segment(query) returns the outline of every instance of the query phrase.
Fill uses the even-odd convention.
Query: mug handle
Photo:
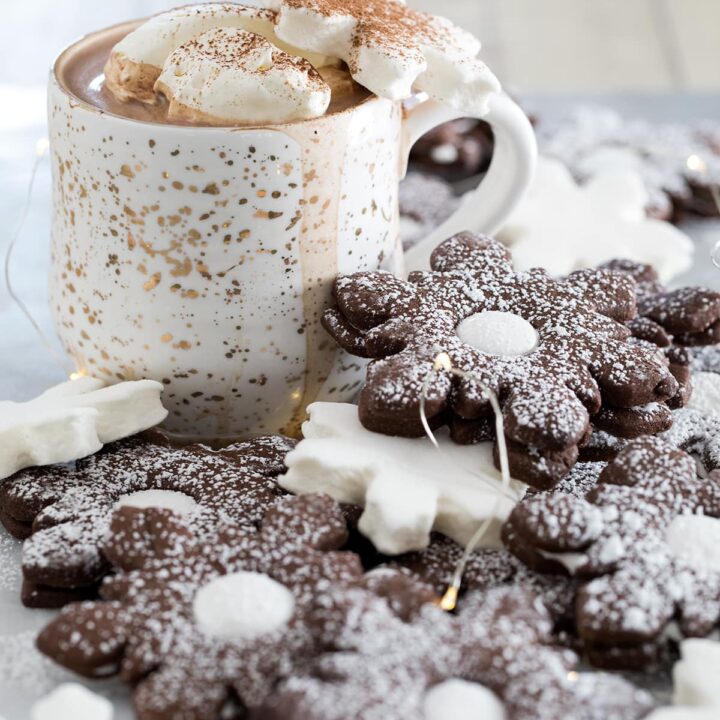
[[[494,133],[495,145],[490,167],[478,188],[466,194],[461,205],[455,213],[405,254],[406,271],[428,270],[431,253],[439,243],[459,232],[467,230],[490,235],[498,231],[528,190],[536,168],[538,152],[536,139],[531,123],[521,108],[504,93],[496,93],[489,98],[489,110],[481,119],[490,124]],[[407,111],[404,130],[407,156],[417,140],[434,127],[466,115],[438,102],[428,100]]]

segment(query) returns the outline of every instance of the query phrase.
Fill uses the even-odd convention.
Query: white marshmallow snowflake
[[[552,276],[561,276],[582,268],[593,267],[617,257],[654,265],[664,283],[691,267],[694,248],[691,239],[669,223],[647,217],[648,193],[640,175],[630,170],[600,172],[582,186],[576,183],[568,169],[558,161],[541,157],[534,181],[529,193],[498,234],[498,238],[511,249],[514,266],[521,271],[543,266]]]
[[[687,639],[681,645],[681,658],[673,667],[674,693],[673,700],[674,706],[659,709],[650,715],[646,720],[717,720],[720,716],[720,687],[717,681],[717,676],[720,665],[720,642],[708,639]]]
[[[463,545],[467,544],[484,521],[491,518],[492,522],[482,541],[484,546],[498,546],[501,524],[525,493],[526,486],[515,479],[501,496],[502,479],[493,462],[493,444],[489,442],[471,446],[456,445],[439,432],[440,453],[427,438],[411,439],[387,436],[368,431],[360,423],[356,406],[338,403],[315,403],[308,408],[310,418],[303,426],[304,439],[286,458],[288,473],[278,481],[285,489],[298,494],[325,492],[340,502],[363,506],[365,510],[359,522],[359,530],[370,539],[379,551],[391,555],[423,549],[429,544],[431,529],[441,532]]]
[[[110,701],[77,683],[64,683],[56,688],[53,692],[35,703],[30,712],[30,720],[113,720],[113,706]]]
[[[168,415],[161,402],[162,384],[148,380],[121,383],[107,387],[103,381],[88,376],[56,386],[31,401],[19,403],[8,401],[0,401],[0,481],[27,467],[70,462],[98,452],[104,445],[153,427],[163,421]]]

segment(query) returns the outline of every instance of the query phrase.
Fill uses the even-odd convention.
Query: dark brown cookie
[[[425,135],[413,146],[410,156],[410,163],[413,168],[439,176],[452,182],[473,176],[485,171],[489,167],[494,149],[494,138],[491,128],[487,123],[473,119],[461,119],[448,122],[435,128]]]
[[[79,461],[73,466],[51,466],[23,471],[0,485],[0,518],[11,533],[27,539],[23,547],[24,602],[35,607],[57,606],[65,595],[70,600],[81,594],[91,594],[110,567],[101,550],[113,509],[118,502],[162,503],[163,499],[178,500],[187,506],[188,518],[196,533],[210,533],[219,521],[230,520],[256,523],[277,498],[284,494],[275,481],[276,476],[284,471],[284,457],[294,445],[293,441],[278,437],[263,438],[217,451],[198,445],[180,448],[161,441],[155,436],[148,438],[139,436],[108,446],[97,455]]]
[[[630,326],[636,336],[652,342],[660,347],[665,347],[671,344],[693,346],[713,345],[720,342],[720,293],[706,288],[698,287],[687,287],[669,291],[660,282],[656,272],[649,266],[626,260],[614,260],[600,267],[633,276],[637,283],[638,311],[639,317],[643,319],[641,325]]]
[[[250,526],[221,525],[211,543],[198,536],[182,517],[165,512],[153,515],[146,510],[126,507],[117,511],[113,520],[115,533],[106,544],[106,553],[119,561],[118,574],[105,580],[101,592],[106,601],[69,605],[38,635],[38,648],[61,664],[90,678],[120,673],[122,679],[134,686],[134,705],[138,719],[219,718],[230,703],[238,700],[247,708],[261,703],[279,679],[299,670],[325,646],[325,636],[330,634],[326,596],[330,589],[340,590],[363,574],[357,556],[337,551],[348,538],[344,518],[337,504],[326,496],[310,495],[299,498],[282,498],[264,514],[259,531]]]
[[[643,717],[653,706],[649,696],[621,679],[598,673],[577,674],[574,653],[554,647],[550,619],[541,604],[528,591],[507,587],[480,594],[467,593],[456,616],[426,604],[408,623],[401,620],[384,600],[358,589],[346,594],[330,593],[327,603],[337,618],[332,652],[325,653],[310,663],[303,673],[284,681],[254,716],[258,720],[286,720],[291,717],[306,720],[345,720],[349,718],[382,718],[386,720],[420,720],[426,717],[428,692],[451,679],[481,685],[495,695],[508,720],[555,720],[572,717],[576,720],[597,720],[610,717],[625,720]]]
[[[338,309],[326,312],[323,324],[340,345],[355,355],[373,358],[359,401],[360,422],[371,431],[407,436],[421,436],[420,405],[422,387],[439,353],[446,353],[455,368],[472,373],[499,396],[516,476],[542,488],[557,482],[575,462],[579,445],[586,439],[590,418],[604,405],[628,410],[671,398],[679,387],[658,351],[627,342],[631,332],[621,324],[635,315],[635,281],[626,275],[605,271],[582,271],[561,282],[551,279],[542,270],[514,273],[507,249],[492,239],[463,233],[441,244],[432,255],[432,272],[413,273],[407,283],[387,273],[362,273],[337,279],[335,291]],[[475,382],[451,378],[447,373],[437,373],[429,384],[426,412],[433,424],[450,423],[461,438],[455,420],[485,422],[493,417],[489,401]]]
[[[583,497],[558,493],[538,494],[521,502],[513,511],[503,532],[512,550],[532,564],[535,557],[553,561],[553,572],[566,568],[583,581],[577,595],[577,629],[593,662],[602,666],[636,668],[665,656],[668,645],[667,629],[676,621],[680,635],[699,638],[710,633],[720,620],[720,567],[712,558],[712,551],[704,545],[705,523],[716,523],[720,513],[720,476],[716,473],[703,480],[697,477],[694,459],[653,437],[630,442],[601,473],[597,484]]]

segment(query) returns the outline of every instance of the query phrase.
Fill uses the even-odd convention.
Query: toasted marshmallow
[[[182,7],[154,16],[129,34],[114,47],[105,68],[105,78],[108,89],[121,101],[137,100],[153,105],[159,100],[153,88],[169,56],[180,46],[212,29],[223,28],[237,28],[258,34],[268,39],[280,49],[293,55],[302,55],[317,67],[332,63],[331,59],[311,53],[307,54],[286,44],[275,36],[274,26],[277,16],[273,9],[232,3],[209,3]]]
[[[340,58],[347,63],[354,79],[376,95],[394,100],[409,98],[414,91],[425,91],[431,98],[448,104],[464,113],[480,116],[486,113],[490,94],[500,91],[500,84],[494,75],[477,57],[481,45],[476,38],[443,18],[411,10],[400,0],[267,0],[266,5],[278,11],[275,32],[279,38],[304,50]]]
[[[217,28],[204,33],[180,46],[170,55],[155,86],[155,91],[164,94],[169,102],[168,116],[170,120],[180,120],[195,124],[220,125],[263,123],[282,123],[318,117],[324,114],[331,100],[331,88],[307,60],[287,54],[259,35],[239,29]]]

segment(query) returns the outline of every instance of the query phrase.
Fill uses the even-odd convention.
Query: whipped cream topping
[[[180,8],[154,17],[131,33],[114,48],[106,67],[106,84],[118,99],[157,102],[156,81],[163,74],[163,87],[170,87],[165,72],[170,59],[179,48],[213,30],[229,28],[258,34],[289,55],[303,58],[316,68],[346,62],[353,79],[378,96],[394,100],[408,99],[414,92],[423,92],[433,99],[448,104],[463,114],[481,116],[486,113],[490,96],[501,88],[493,73],[477,58],[481,42],[444,18],[412,10],[401,0],[258,0],[253,6],[230,3],[211,3]]]
[[[217,27],[180,46],[170,55],[154,88],[169,100],[168,119],[213,125],[261,122],[281,123],[318,117],[324,114],[331,100],[331,88],[307,60],[284,53],[262,36],[239,29]]]
[[[409,98],[414,90],[427,93],[432,99],[446,103],[468,115],[481,116],[487,112],[487,104],[491,94],[500,90],[499,81],[477,56],[481,46],[479,40],[444,18],[412,10],[401,0],[267,0],[266,5],[278,11],[275,32],[279,38],[305,50],[336,57],[346,62],[354,79],[378,96],[396,100]]]

